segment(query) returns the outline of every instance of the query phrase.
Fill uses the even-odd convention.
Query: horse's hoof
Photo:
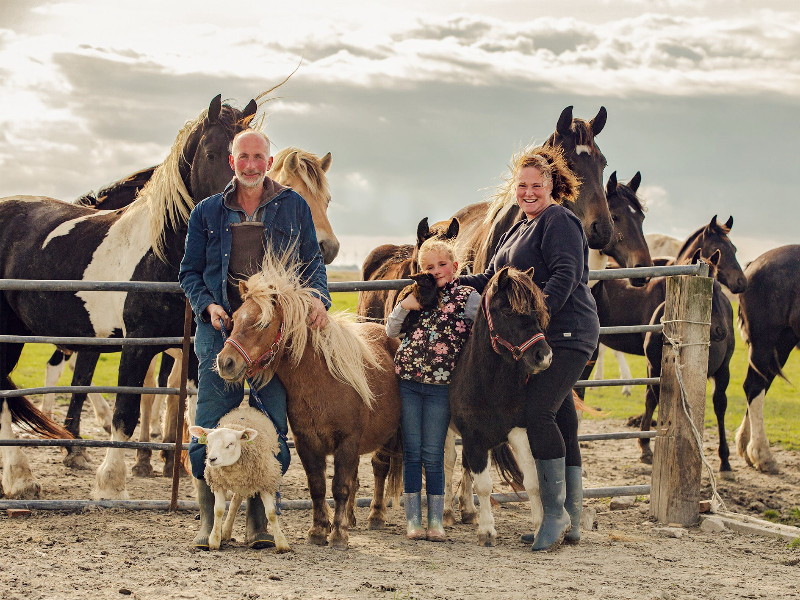
[[[719,473],[719,477],[724,480],[731,481],[735,481],[736,479],[735,474],[732,470],[728,469],[729,470],[720,470]]]
[[[320,546],[325,546],[328,544],[327,535],[328,534],[316,532],[309,532],[307,536],[309,543]]]
[[[453,527],[455,524],[455,518],[452,510],[448,510],[443,513],[442,522],[444,527]]]
[[[139,463],[135,464],[132,468],[132,472],[133,476],[138,477],[145,478],[154,477],[155,473],[152,467],[149,462],[147,463]]]
[[[370,518],[368,522],[368,529],[373,530],[383,529],[385,526],[385,519],[374,518]]]
[[[484,547],[492,547],[496,545],[496,534],[484,533],[478,533],[478,545]]]
[[[640,457],[640,462],[647,464],[652,465],[653,461],[653,456],[652,452],[643,452]]]
[[[69,468],[79,470],[90,470],[93,468],[89,458],[84,449],[83,448],[78,451],[69,453],[63,458],[62,463]]]
[[[462,511],[461,516],[461,522],[464,524],[470,524],[470,525],[478,523],[478,517],[477,512],[471,512],[467,513]]]
[[[16,485],[4,496],[9,499],[28,500],[38,499],[40,497],[41,487],[39,483],[35,481],[28,481],[18,485]],[[2,493],[0,493],[0,497],[4,497]],[[1,487],[0,492],[2,492]]]
[[[286,546],[282,546],[276,547],[275,552],[275,553],[280,554],[282,554],[292,552],[291,548],[287,545]]]
[[[329,546],[334,549],[339,550],[347,550],[349,545],[349,540],[347,536],[331,536],[331,538],[329,541]]]

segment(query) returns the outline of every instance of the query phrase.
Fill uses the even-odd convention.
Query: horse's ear
[[[421,245],[430,235],[430,231],[428,223],[428,218],[426,217],[419,222],[417,230],[417,247],[421,246]]]
[[[614,171],[610,176],[608,181],[606,185],[606,195],[611,196],[616,190],[617,186],[617,182],[616,171]]]
[[[218,120],[220,116],[221,112],[221,94],[216,95],[210,103],[207,115],[208,115],[208,120],[211,124],[215,124]]]
[[[296,151],[289,153],[284,162],[284,167],[283,167],[287,174],[295,175],[299,169],[300,165],[298,154]]]
[[[721,259],[721,253],[720,249],[717,249],[711,256],[708,260],[714,267],[718,267],[719,263]]]
[[[733,223],[733,216],[731,215],[725,224],[725,227],[729,232],[732,227]]]
[[[534,267],[531,267],[525,271],[525,274],[533,280],[534,271]]]
[[[251,99],[242,112],[242,121],[250,118],[256,114],[258,106],[255,100]]]
[[[240,281],[239,284],[239,290],[240,298],[242,298],[247,294],[248,290],[247,282],[245,281]]]
[[[697,264],[702,258],[701,252],[701,248],[697,248],[693,254],[690,261],[690,264]]]
[[[332,156],[329,151],[320,161],[320,166],[323,172],[327,172],[330,167],[332,160]]]
[[[633,178],[629,181],[628,185],[634,193],[637,191],[641,183],[641,175],[640,171],[637,171]]]
[[[508,270],[507,266],[501,269],[498,273],[497,278],[497,289],[499,290],[504,289],[507,285],[509,281]]]
[[[599,110],[597,115],[589,122],[589,124],[594,136],[597,136],[603,129],[606,123],[607,119],[607,112],[605,107],[601,106]]]
[[[573,106],[567,106],[562,112],[558,120],[556,127],[556,131],[558,134],[565,135],[569,134],[571,131],[573,117],[572,116],[573,110]]]
[[[444,236],[447,239],[454,239],[458,236],[460,225],[458,219],[454,218],[453,217]]]
[[[713,228],[716,225],[717,221],[717,216],[719,216],[715,214],[712,218],[709,224],[709,227]]]

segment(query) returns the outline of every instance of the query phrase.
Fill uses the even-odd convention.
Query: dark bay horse
[[[440,222],[429,228],[427,216],[420,221],[418,225],[415,245],[407,244],[403,245],[385,244],[373,249],[366,258],[362,267],[362,279],[366,281],[404,279],[418,273],[418,251],[424,241],[435,236],[445,239],[455,239],[461,229],[458,220],[452,219],[446,222]],[[357,310],[357,314],[369,321],[383,322],[396,305],[400,290],[359,291]]]
[[[612,240],[613,226],[603,186],[603,171],[607,161],[594,140],[605,127],[607,116],[606,108],[601,107],[594,119],[587,121],[572,116],[573,106],[568,106],[563,110],[556,124],[556,130],[545,142],[544,146],[557,146],[562,150],[570,168],[582,181],[577,201],[568,206],[581,220],[590,248],[601,250]],[[471,264],[473,272],[483,272],[492,256],[500,237],[523,216],[516,203],[513,188],[508,182],[494,197],[491,203],[482,202],[467,206],[453,215],[462,224],[458,242],[460,257]]]
[[[222,104],[218,95],[204,112],[181,129],[166,160],[157,169],[134,203],[118,211],[101,211],[44,197],[23,196],[0,199],[0,278],[41,279],[65,279],[99,281],[176,281],[184,246],[188,216],[196,201],[223,189],[233,175],[226,159],[232,136],[247,126],[258,108],[253,100],[244,111]],[[178,294],[143,292],[45,292],[5,291],[0,297],[0,314],[8,315],[2,326],[3,334],[98,337],[179,337],[183,332],[184,299]],[[104,351],[121,351],[119,386],[141,386],[152,358],[167,346],[104,347]],[[97,473],[95,498],[126,499],[124,451],[111,448]],[[139,418],[140,394],[119,393],[116,400],[111,440],[129,440]],[[7,344],[0,381],[4,389],[16,389],[8,376],[18,361],[23,344]],[[96,354],[97,348],[77,345],[66,349],[91,351],[84,355]]]
[[[748,405],[746,415],[736,435],[737,450],[749,465],[761,471],[774,473],[778,471],[778,466],[771,453],[763,419],[763,408],[765,397],[775,377],[784,377],[782,369],[793,349],[800,348],[800,245],[787,245],[767,251],[746,266],[747,289],[739,295],[739,326],[743,338],[748,345],[748,368],[743,387]]]
[[[727,443],[725,425],[725,415],[727,408],[727,397],[726,392],[730,379],[730,361],[735,348],[735,334],[733,328],[733,309],[730,301],[723,291],[719,281],[713,280],[711,330],[707,372],[707,377],[714,381],[713,398],[714,412],[717,420],[719,437],[718,454],[720,461],[720,473],[724,476],[732,471],[729,460],[729,448]],[[644,351],[647,361],[647,377],[661,377],[663,337],[659,332],[647,332],[644,339]],[[645,409],[641,422],[641,431],[649,431],[655,409],[658,405],[660,397],[660,385],[649,385],[646,392]],[[649,439],[642,439],[638,441],[641,449],[641,461],[652,464],[652,453]],[[650,324],[659,324],[664,316],[665,303],[661,303],[654,312]]]
[[[402,483],[402,455],[399,448],[401,400],[393,359],[400,341],[386,336],[383,326],[375,323],[355,323],[343,313],[333,313],[325,329],[311,330],[306,321],[315,291],[302,286],[295,270],[287,270],[280,260],[267,253],[261,271],[239,286],[244,304],[233,314],[234,325],[230,337],[251,356],[269,356],[255,380],[255,386],[277,375],[287,389],[287,413],[297,452],[305,469],[313,505],[313,524],[307,536],[312,543],[346,550],[349,537],[348,528],[355,524],[354,503],[358,486],[357,473],[360,455],[372,452],[375,487],[369,520],[370,528],[380,528],[385,522],[385,485],[388,476],[390,495],[398,496]],[[219,375],[229,382],[242,382],[252,364],[231,342],[217,356]],[[326,499],[326,458],[329,454],[334,456],[334,474],[332,487],[335,509],[332,527]]]
[[[492,279],[484,290],[481,309],[477,313],[471,334],[463,349],[449,389],[452,421],[463,439],[462,462],[473,478],[480,505],[478,524],[478,544],[493,546],[497,537],[490,502],[492,483],[489,467],[489,452],[508,442],[513,449],[523,476],[523,484],[529,496],[535,530],[541,522],[542,513],[536,469],[527,436],[523,392],[530,376],[549,367],[553,352],[543,337],[549,318],[542,292],[532,281],[530,274],[505,266]],[[514,353],[492,340],[495,335],[517,349]],[[509,465],[498,463],[498,455],[493,453],[493,458],[502,470],[508,470]],[[504,457],[514,461],[509,452]]]

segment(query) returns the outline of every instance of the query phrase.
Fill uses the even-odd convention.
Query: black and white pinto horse
[[[748,405],[744,419],[736,435],[737,452],[746,460],[748,465],[761,471],[774,473],[779,472],[779,468],[771,453],[763,419],[763,409],[765,397],[776,375],[785,378],[782,369],[793,349],[800,347],[800,245],[787,245],[767,251],[744,268],[748,284],[746,290],[739,295],[739,324],[743,339],[748,345],[748,368],[743,387]]]
[[[0,277],[10,279],[68,279],[92,281],[177,281],[179,265],[183,255],[188,217],[197,200],[222,190],[233,175],[228,163],[229,145],[235,134],[248,126],[258,107],[252,100],[243,111],[222,104],[218,95],[204,112],[180,129],[169,155],[129,207],[114,211],[97,210],[44,197],[20,196],[0,199]],[[0,314],[8,315],[2,325],[2,334],[97,337],[178,337],[183,334],[184,300],[182,294],[143,292],[40,292],[6,291],[0,297]],[[98,470],[93,496],[98,499],[127,499],[123,450],[110,448]],[[121,351],[119,386],[141,386],[153,357],[168,346],[144,346],[104,347],[104,352]],[[125,441],[131,437],[139,419],[140,393],[118,393],[113,417],[112,440]],[[16,389],[9,377],[19,358],[24,344],[8,344],[0,368],[0,385],[5,389]],[[77,345],[66,348],[85,356],[96,355],[97,348]]]

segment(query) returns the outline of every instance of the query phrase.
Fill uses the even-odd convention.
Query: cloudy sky
[[[605,105],[609,121],[597,140],[607,159],[606,179],[614,170],[623,182],[642,172],[641,194],[649,206],[644,230],[684,237],[718,213],[722,221],[734,215],[733,239],[742,263],[777,245],[799,242],[800,202],[800,5],[795,1],[686,0],[432,1],[374,2],[361,1],[219,2],[165,0],[47,2],[39,0],[4,0],[0,5],[0,195],[41,194],[69,200],[163,159],[182,123],[198,114],[218,92],[240,107],[299,68],[267,106],[266,129],[278,149],[292,144],[319,154],[333,153],[331,222],[343,242],[339,263],[360,263],[369,247],[381,241],[412,240],[418,220],[426,216],[433,221],[447,218],[462,206],[486,198],[503,173],[513,151],[548,138],[563,107],[574,105],[574,115],[590,119]]]

